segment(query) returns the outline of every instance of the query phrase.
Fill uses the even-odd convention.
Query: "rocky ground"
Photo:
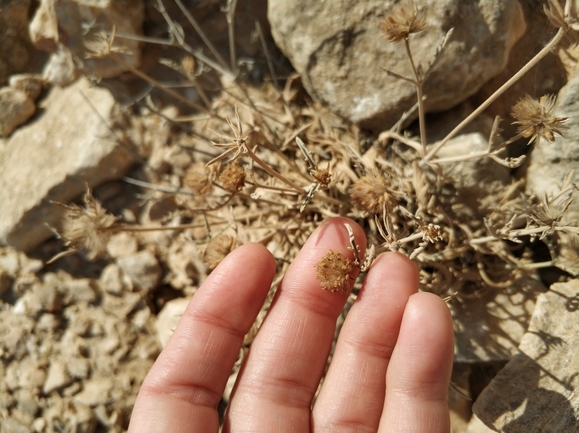
[[[343,214],[360,221],[377,253],[394,248],[414,258],[421,271],[421,288],[444,296],[453,312],[456,339],[454,385],[449,391],[454,433],[517,432],[575,432],[579,427],[577,364],[579,289],[577,167],[579,156],[579,81],[572,38],[565,39],[435,155],[428,154],[464,118],[546,46],[557,32],[538,2],[446,1],[428,6],[425,30],[410,36],[412,54],[428,76],[424,85],[427,140],[420,142],[415,86],[395,76],[413,76],[403,41],[387,41],[379,25],[394,1],[325,2],[269,0],[222,2],[214,0],[101,2],[90,7],[80,0],[0,0],[0,327],[0,432],[124,432],[139,386],[200,283],[230,249],[243,242],[262,242],[279,261],[271,296],[289,262],[322,219]],[[518,134],[510,108],[524,96],[557,95],[555,125],[565,124],[552,140],[520,137],[503,150],[492,146]],[[350,192],[374,178],[383,192],[374,211]],[[269,305],[267,301],[246,341],[228,385],[222,410],[240,364]],[[305,141],[312,161],[307,163],[294,138]],[[223,159],[214,143],[235,143]],[[233,153],[242,137],[252,152]],[[440,55],[435,54],[446,33],[448,38]],[[497,133],[494,116],[504,119]]]

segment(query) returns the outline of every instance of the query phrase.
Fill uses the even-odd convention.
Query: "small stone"
[[[68,372],[73,378],[78,379],[86,379],[91,371],[90,367],[90,363],[88,359],[81,357],[76,356],[66,360],[66,367]]]
[[[9,82],[10,87],[17,89],[27,94],[30,99],[34,101],[38,98],[42,90],[44,83],[41,75],[37,74],[18,74],[10,77]]]
[[[108,377],[97,377],[85,382],[83,390],[74,396],[74,401],[85,406],[93,407],[99,404],[104,404],[108,403],[109,395],[114,386],[114,382],[112,378]]]
[[[64,387],[71,383],[72,379],[68,373],[66,365],[63,361],[57,359],[51,361],[48,371],[46,380],[44,384],[43,389],[44,394],[48,394],[53,391]]]
[[[189,303],[190,300],[185,298],[177,298],[166,303],[157,318],[155,325],[157,333],[157,339],[161,347],[164,348],[172,335],[178,324],[184,311]]]
[[[91,303],[95,302],[98,298],[98,294],[96,290],[94,281],[87,278],[81,279],[75,279],[70,281],[66,283],[67,299],[67,304],[82,302]]]
[[[2,424],[3,432],[18,433],[30,433],[30,426],[25,425],[11,417],[8,417],[2,420]]]
[[[117,262],[121,268],[131,279],[137,288],[149,292],[156,288],[160,281],[162,276],[162,270],[154,254],[148,250],[143,250],[143,251],[127,256],[122,257],[117,260]]]
[[[43,313],[38,319],[36,323],[36,329],[42,331],[54,331],[59,328],[61,323],[58,316],[50,313]]]
[[[3,113],[0,117],[0,136],[3,137],[9,136],[17,127],[25,123],[36,111],[36,106],[33,100],[23,91],[10,87],[0,88],[0,113]]]
[[[125,232],[121,232],[112,236],[108,242],[106,248],[107,252],[111,257],[116,258],[136,253],[138,250],[138,243],[136,238],[132,234]]]
[[[56,86],[65,87],[71,84],[76,80],[78,76],[75,64],[71,54],[69,50],[60,48],[50,56],[49,60],[45,66],[43,72],[43,80],[46,82]]]
[[[136,309],[137,305],[143,301],[143,297],[140,293],[128,292],[122,295],[122,297],[107,293],[104,294],[103,299],[103,309],[109,312],[119,318],[126,318]]]
[[[129,277],[124,275],[123,271],[115,262],[106,266],[101,273],[99,280],[99,287],[105,292],[120,296],[132,287],[132,283]]]

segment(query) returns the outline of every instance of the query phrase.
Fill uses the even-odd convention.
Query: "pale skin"
[[[243,364],[231,397],[223,432],[327,433],[376,432],[448,433],[450,429],[447,395],[453,359],[453,330],[449,309],[439,297],[428,293],[417,293],[418,275],[415,265],[399,253],[386,253],[379,256],[369,270],[360,292],[343,325],[333,358],[319,394],[314,402],[314,395],[324,372],[337,320],[348,295],[323,291],[316,277],[315,265],[328,250],[339,251],[352,259],[345,223],[350,223],[361,250],[365,249],[365,235],[357,224],[347,218],[334,218],[322,224],[312,235],[288,269],[267,316],[260,329]],[[128,433],[211,433],[219,430],[217,406],[244,338],[261,308],[275,273],[275,260],[266,248],[257,244],[246,244],[236,249],[211,273],[190,302],[171,338],[144,381],[134,407]]]

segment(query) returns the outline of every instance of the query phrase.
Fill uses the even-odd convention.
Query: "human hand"
[[[368,272],[360,292],[343,325],[331,363],[319,394],[312,408],[313,398],[325,368],[335,330],[336,320],[346,302],[347,294],[324,292],[316,278],[316,264],[328,250],[338,251],[351,258],[348,236],[343,224],[350,224],[363,254],[365,235],[358,225],[346,218],[334,218],[322,224],[312,235],[288,269],[267,315],[242,366],[230,400],[223,431],[280,433],[287,432],[378,432],[447,433],[450,429],[446,396],[452,367],[453,351],[452,321],[448,308],[438,296],[428,293],[417,293],[418,275],[415,265],[399,253],[386,253],[378,257]],[[261,244],[246,244],[236,249],[211,273],[190,302],[171,338],[144,381],[133,410],[129,433],[211,433],[219,430],[218,404],[243,341],[265,299],[275,273],[275,260]]]

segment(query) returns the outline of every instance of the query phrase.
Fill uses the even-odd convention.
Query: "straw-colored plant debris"
[[[197,89],[203,70],[218,71],[222,94],[212,100],[200,93],[204,106],[188,103],[202,114],[186,120],[171,119],[184,127],[183,136],[192,152],[194,162],[183,171],[161,175],[149,170],[149,183],[139,183],[155,191],[153,201],[175,194],[178,209],[172,213],[169,224],[144,229],[186,230],[200,245],[210,270],[238,243],[253,241],[268,245],[278,259],[280,276],[312,232],[325,218],[341,215],[355,219],[365,228],[369,246],[377,253],[393,249],[411,257],[420,267],[421,288],[442,296],[467,297],[490,288],[502,288],[540,266],[531,259],[534,242],[545,241],[555,258],[561,235],[577,237],[576,223],[565,218],[576,188],[569,179],[557,194],[537,198],[526,195],[521,182],[501,183],[489,178],[476,188],[464,186],[457,166],[476,158],[512,168],[523,163],[524,157],[508,158],[504,149],[522,136],[535,143],[541,138],[550,142],[566,132],[566,118],[556,115],[554,97],[523,98],[511,109],[519,133],[506,141],[500,134],[500,118],[495,119],[486,151],[439,157],[439,151],[468,124],[578,26],[568,1],[563,9],[556,0],[549,0],[546,14],[559,29],[551,41],[518,72],[445,137],[435,143],[429,142],[425,117],[423,86],[444,50],[450,31],[426,61],[414,59],[409,40],[427,27],[428,9],[419,9],[413,1],[400,2],[382,21],[381,29],[389,41],[406,51],[413,76],[406,77],[393,70],[383,72],[416,86],[419,137],[400,130],[398,126],[375,137],[370,145],[361,146],[359,129],[345,125],[311,101],[297,101],[292,77],[286,81],[286,88],[276,88],[273,81],[255,89],[242,80],[232,45],[230,63],[216,55],[212,57],[191,49],[178,34],[179,27],[165,11],[161,0],[156,1],[172,35],[170,46],[179,46],[187,53],[180,63],[163,61]],[[69,206],[68,227],[58,233],[74,253],[84,247],[99,251],[116,220],[87,198],[87,210]],[[316,267],[322,289],[343,292],[350,287],[353,269],[366,270],[371,259],[351,261],[338,252],[328,252]],[[115,53],[113,35],[88,43],[92,56]],[[139,71],[134,74],[173,97],[175,93]],[[149,103],[147,109],[158,113],[160,108]],[[136,230],[126,225],[115,230]],[[210,53],[218,52],[206,41]]]

